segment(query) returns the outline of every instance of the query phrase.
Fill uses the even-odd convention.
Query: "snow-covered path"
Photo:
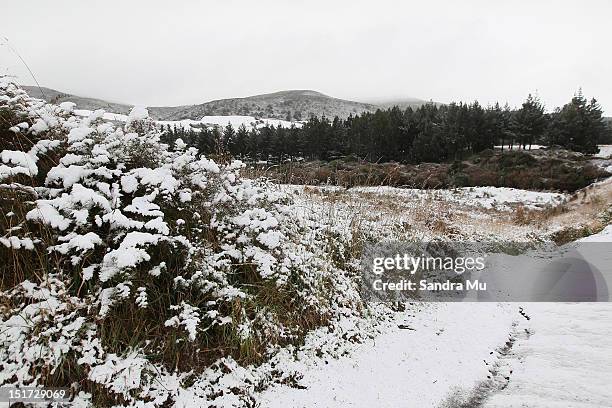
[[[513,370],[508,386],[502,391],[494,394],[487,401],[484,406],[490,408],[523,407],[570,407],[575,408],[612,407],[612,303],[589,303],[571,304],[549,303],[532,303],[523,306],[530,319],[527,325],[531,334],[528,339],[517,340],[508,357]]]
[[[361,345],[349,356],[315,365],[303,371],[302,388],[292,388],[284,385],[274,386],[260,395],[261,407],[368,407],[434,407],[445,408],[486,407],[490,408],[531,407],[585,408],[612,407],[612,303],[443,303],[423,304],[399,317],[398,323],[407,327],[403,329],[395,327],[376,338],[374,343]],[[612,237],[612,225],[581,242],[609,242]],[[584,253],[590,261],[610,261],[591,257]]]
[[[260,397],[262,407],[419,407],[436,407],[452,393],[468,393],[489,375],[489,368],[500,356],[495,350],[506,343],[514,321],[522,318],[518,313],[518,305],[486,303],[436,303],[420,305],[424,310],[405,313],[398,322],[404,329],[396,328],[376,338],[374,342],[362,345],[349,356],[315,366],[305,372],[301,381],[302,389],[279,385],[265,391]]]
[[[612,406],[612,352],[612,303],[531,303],[522,305],[528,320],[518,313],[519,304],[448,303],[423,305],[424,310],[406,313],[400,322],[410,328],[392,330],[376,338],[375,342],[362,345],[349,356],[311,367],[300,382],[301,389],[278,384],[260,395],[261,407],[365,407],[452,407],[480,406],[491,408],[528,407],[591,408]],[[512,333],[515,341],[507,354],[501,356],[499,352]],[[464,405],[471,396],[484,394],[485,398],[476,398],[476,403]],[[497,377],[489,381],[491,374],[489,370],[498,371]]]

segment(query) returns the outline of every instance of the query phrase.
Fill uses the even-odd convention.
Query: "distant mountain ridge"
[[[200,104],[176,106],[148,107],[149,113],[154,119],[167,121],[187,119],[198,120],[204,116],[229,115],[239,115],[288,120],[294,121],[307,119],[311,116],[325,116],[331,118],[338,116],[342,118],[365,112],[371,112],[377,109],[398,105],[402,108],[419,106],[428,102],[413,98],[407,98],[401,101],[376,104],[352,101],[332,97],[313,90],[288,90],[246,97],[215,100]],[[32,86],[22,87],[33,97],[40,98],[52,103],[58,103],[69,101],[76,103],[78,109],[85,109],[89,110],[104,109],[109,112],[124,114],[128,114],[133,105],[108,102],[103,100],[93,98],[76,96],[49,88]]]

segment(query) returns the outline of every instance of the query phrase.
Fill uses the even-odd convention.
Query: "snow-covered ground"
[[[123,122],[126,122],[128,118],[128,115],[121,114],[109,112],[104,112],[102,116],[103,119],[107,120]],[[84,117],[88,117],[92,115],[94,111],[82,109],[74,109],[74,113],[79,116]]]
[[[352,193],[374,194],[396,200],[409,201],[419,201],[423,199],[428,199],[447,202],[486,209],[494,209],[502,211],[508,211],[519,205],[529,208],[536,209],[560,204],[568,199],[568,195],[559,193],[540,192],[504,187],[469,187],[450,189],[429,190],[409,188],[402,188],[383,186],[376,187],[355,187],[347,190]],[[316,188],[325,192],[331,192],[348,191],[341,187],[331,186],[321,186]],[[288,185],[284,188],[290,191],[302,191],[305,186],[293,185]]]
[[[326,358],[303,369],[299,388],[277,384],[259,396],[262,407],[440,407],[451,408],[477,405],[461,405],[476,398],[490,408],[525,407],[609,407],[612,396],[609,380],[612,373],[612,303],[581,303],[575,304],[553,303],[507,304],[485,303],[438,303],[426,305],[398,317],[398,322],[410,328],[395,328],[358,347],[345,357],[335,360]],[[520,306],[529,320],[518,313]],[[508,341],[514,342],[505,350]]]
[[[494,208],[501,210],[509,210],[511,206],[522,205],[528,208],[539,208],[548,205],[557,205],[567,198],[565,194],[532,191],[503,187],[468,187],[453,189],[430,190],[412,189],[405,189],[389,187],[361,187],[353,189],[356,191],[369,192],[417,198],[426,195],[432,195],[439,199],[472,206],[480,206],[487,209]]]
[[[612,388],[609,383],[612,375],[612,303],[584,303],[572,304],[550,303],[532,303],[524,306],[526,314],[530,317],[526,329],[531,334],[516,341],[508,358],[513,371],[505,389],[492,395],[484,406],[490,408],[525,407],[566,407],[579,408],[610,407],[612,402]]]
[[[609,158],[612,154],[612,145],[599,145],[600,152],[593,156],[595,157],[604,158]],[[522,150],[522,146],[515,145],[510,149],[510,146],[504,145],[502,150]],[[530,150],[537,150],[541,149],[546,148],[546,146],[540,145],[532,145]],[[503,146],[497,145],[493,147],[497,150],[501,150]]]
[[[235,128],[237,128],[243,124],[247,127],[255,125],[259,127],[266,124],[272,126],[290,127],[293,125],[300,127],[301,123],[269,118],[258,119],[251,116],[245,116],[233,115],[231,116],[205,116],[200,119],[201,123],[216,125],[225,126],[229,123]]]
[[[278,119],[264,118],[259,119],[251,116],[229,115],[227,116],[205,116],[198,120],[192,120],[188,119],[177,121],[158,121],[158,123],[174,127],[188,129],[194,126],[200,126],[204,125],[209,126],[216,126],[225,127],[230,123],[235,130],[243,124],[247,129],[258,128],[265,126],[283,127],[288,128],[292,126],[301,127],[303,123],[297,122],[292,122]]]
[[[501,146],[502,145],[497,145],[493,147],[498,150],[507,150],[523,150],[522,146],[520,145],[516,145],[512,146],[512,149],[509,148],[511,147],[507,145]],[[546,146],[534,144],[535,145],[531,145],[531,147],[528,146],[526,150],[536,150],[541,149],[546,147]]]
[[[593,157],[604,158],[608,158],[612,156],[612,145],[599,145],[599,147],[600,151]]]
[[[261,407],[328,407],[435,407],[456,393],[468,393],[489,375],[489,369],[496,364],[500,356],[496,350],[503,346],[508,339],[514,321],[520,317],[517,306],[511,304],[477,303],[434,303],[415,306],[413,310],[400,314],[396,323],[405,328],[395,327],[353,351],[350,355],[336,360],[324,360],[304,371],[300,389],[279,384],[261,394]]]
[[[248,129],[257,128],[265,126],[284,127],[288,128],[292,126],[301,127],[302,122],[292,122],[278,119],[264,118],[256,118],[252,116],[229,115],[227,116],[204,116],[199,120],[186,119],[177,121],[156,121],[160,124],[178,128],[188,129],[197,126],[219,126],[224,127],[230,124],[236,129],[242,125]],[[114,113],[108,112],[104,112],[103,119],[112,121],[127,122],[128,115]],[[94,112],[90,110],[76,109],[74,113],[82,117],[88,117]]]
[[[612,392],[609,380],[612,373],[612,303],[435,303],[416,305],[412,309],[397,316],[397,325],[340,359],[319,361],[302,370],[303,378],[298,388],[278,384],[260,395],[261,407],[442,407],[446,408],[482,406],[492,408],[523,407],[610,407]],[[583,242],[611,242],[612,227],[608,227]]]

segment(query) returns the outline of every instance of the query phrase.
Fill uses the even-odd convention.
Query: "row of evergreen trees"
[[[329,160],[350,155],[369,161],[383,162],[392,161],[416,163],[423,162],[439,162],[454,159],[459,159],[498,145],[528,149],[534,144],[556,145],[584,153],[597,153],[597,145],[610,136],[609,129],[602,117],[602,111],[596,100],[588,101],[579,91],[569,103],[551,113],[545,113],[544,107],[537,97],[529,96],[519,109],[512,110],[507,105],[502,107],[498,104],[484,108],[477,102],[469,104],[462,103],[437,106],[431,103],[415,109],[409,108],[403,111],[397,107],[349,117],[344,120],[337,117],[333,119],[312,117],[300,128],[294,126],[290,128],[266,126],[250,130],[243,126],[235,129],[230,125],[224,128],[183,129],[166,126],[164,134],[165,142],[170,143],[179,138],[204,154],[225,153],[247,160],[283,161],[287,159],[299,157],[307,159]]]

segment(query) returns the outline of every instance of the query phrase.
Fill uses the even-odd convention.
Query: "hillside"
[[[203,116],[224,115],[242,115],[290,120],[303,120],[313,115],[331,117],[335,116],[346,117],[353,114],[374,110],[378,107],[374,105],[334,98],[312,90],[291,90],[240,98],[236,98],[217,100],[197,105],[192,105],[172,107],[152,107],[148,109],[153,116],[163,120],[198,119]]]
[[[78,109],[91,110],[103,109],[109,112],[123,114],[128,114],[133,106],[131,105],[110,102],[98,99],[78,96],[66,93],[49,88],[33,86],[21,86],[30,96],[41,99],[51,103],[58,104],[69,101],[75,103]]]
[[[235,115],[252,116],[295,121],[304,120],[313,115],[331,117],[338,116],[345,119],[349,115],[391,106],[394,101],[382,102],[378,104],[357,102],[331,97],[316,91],[308,90],[289,90],[240,98],[221,99],[194,105],[148,107],[151,117],[157,120],[176,120],[189,119],[198,120],[204,116]],[[22,87],[32,96],[54,103],[69,101],[76,103],[78,109],[85,109],[89,110],[104,109],[110,112],[128,114],[132,106],[125,104],[113,103],[98,99],[76,96],[49,88],[30,86]],[[403,108],[409,106],[419,106],[427,102],[413,97],[394,102]]]

